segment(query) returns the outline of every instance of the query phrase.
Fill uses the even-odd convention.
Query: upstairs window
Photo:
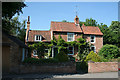
[[[41,41],[42,40],[42,36],[40,35],[35,35],[35,41]]]
[[[74,41],[74,33],[67,33],[67,40],[68,42],[73,41]]]
[[[95,36],[93,35],[90,36],[90,41],[91,43],[95,43]]]

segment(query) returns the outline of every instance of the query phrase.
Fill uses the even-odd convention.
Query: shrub
[[[100,62],[101,61],[99,56],[95,53],[92,51],[87,55],[87,56],[85,61],[89,61]]]
[[[28,58],[24,60],[23,63],[36,64],[40,64],[43,63],[41,64],[46,63],[58,63],[58,60],[54,58],[46,59],[40,59],[32,58]]]
[[[114,45],[109,45],[107,44],[105,45],[100,49],[99,54],[100,56],[106,59],[109,59],[118,58],[116,57],[120,56],[120,52],[118,47]]]
[[[58,59],[59,62],[64,62],[68,61],[68,55],[64,53],[66,52],[62,51],[61,52],[57,54],[55,58]]]
[[[69,56],[69,60],[74,61],[75,61],[75,57],[71,56]]]
[[[81,61],[83,62],[76,62],[76,70],[82,72],[83,73],[87,73],[88,71],[88,63],[85,61]]]

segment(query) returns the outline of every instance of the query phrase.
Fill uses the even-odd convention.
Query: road
[[[14,75],[8,75],[3,77],[6,78],[37,78],[41,79],[50,78],[118,78],[118,72],[106,72],[102,73],[94,73],[80,74],[61,74],[57,75],[53,74],[55,75],[51,74],[28,74]]]

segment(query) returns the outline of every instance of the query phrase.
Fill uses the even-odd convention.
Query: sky
[[[28,16],[30,16],[30,29],[33,30],[48,30],[50,29],[51,21],[57,21],[59,22],[63,20],[66,20],[70,22],[74,22],[74,19],[76,15],[76,10],[78,14],[78,16],[80,21],[85,21],[88,17],[88,19],[91,18],[95,19],[98,23],[103,23],[108,25],[108,27],[111,23],[111,21],[117,21],[118,19],[118,2],[26,2],[24,3],[28,6],[22,9],[23,10],[23,14],[20,14],[19,20],[21,21],[27,19]],[[76,7],[77,4],[77,9]]]

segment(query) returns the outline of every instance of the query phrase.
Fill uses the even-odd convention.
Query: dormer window
[[[90,41],[91,43],[95,43],[95,36],[93,35],[90,36]]]
[[[40,35],[35,35],[35,41],[41,41],[42,40],[42,36]]]

